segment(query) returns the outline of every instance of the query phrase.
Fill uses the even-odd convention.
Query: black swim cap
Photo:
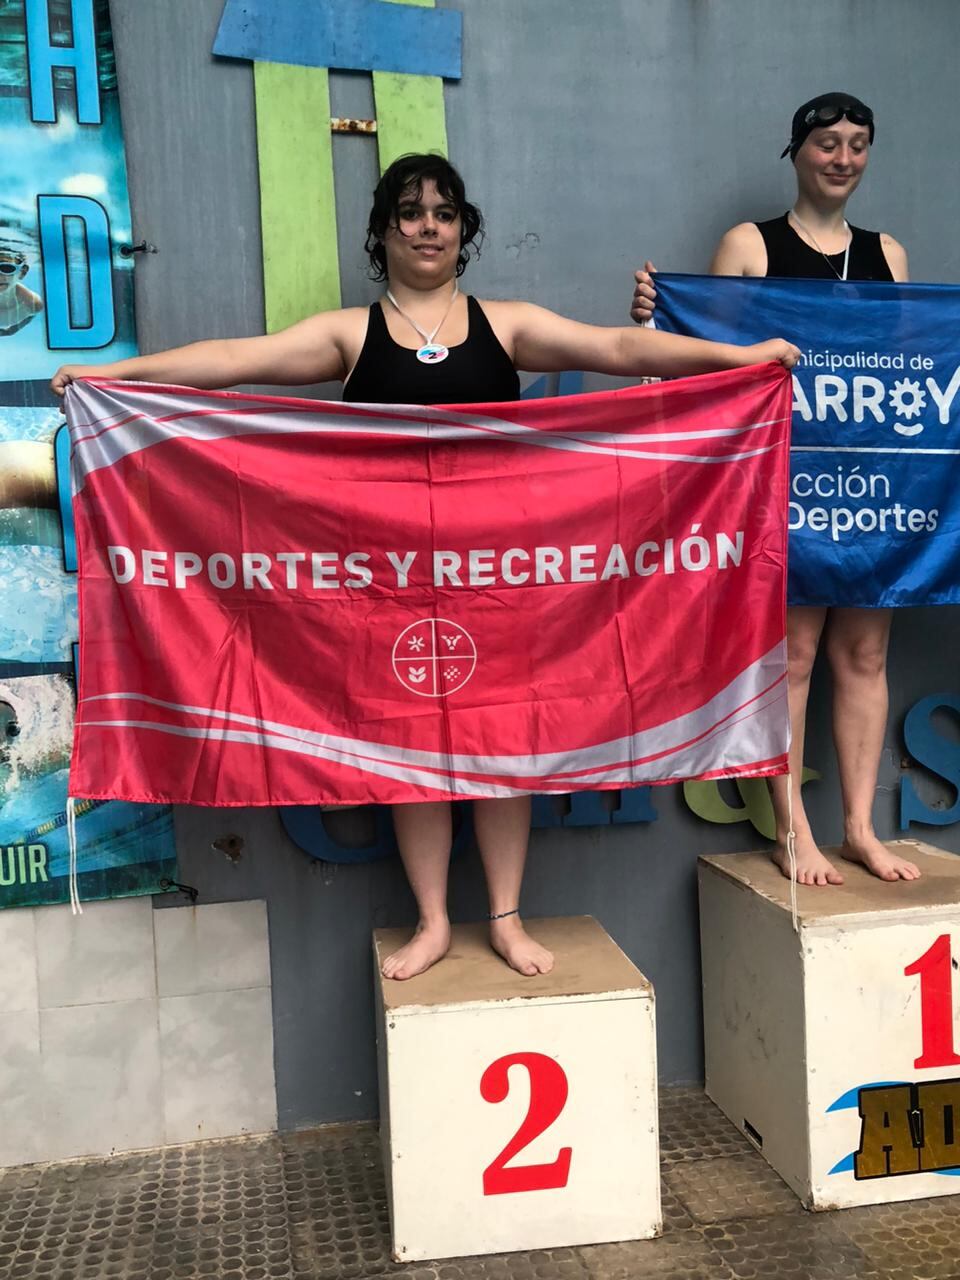
[[[870,145],[874,140],[875,129],[873,111],[861,101],[850,94],[835,91],[813,98],[798,108],[793,117],[790,142],[781,154],[781,159],[789,154],[792,161],[812,130],[816,128],[830,126],[845,117],[855,124],[868,127]]]

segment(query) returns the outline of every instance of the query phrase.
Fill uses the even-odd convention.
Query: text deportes
[[[206,556],[187,550],[170,551],[111,546],[106,549],[111,574],[116,584],[183,589],[192,583],[205,583],[217,589],[269,590],[338,589],[363,590],[385,578],[392,589],[423,586],[465,588],[592,582],[740,567],[744,551],[744,532],[704,534],[696,523],[684,537],[646,541],[631,549],[615,543],[603,548],[589,544],[560,548],[550,546],[506,549],[436,550],[423,556],[430,575],[427,583],[418,571],[420,557],[416,551],[372,553],[363,552],[245,551],[234,555],[220,551]]]
[[[936,532],[939,514],[939,509],[908,508],[898,501],[888,505],[860,505],[855,508],[837,505],[804,506],[804,502],[790,501],[789,506],[789,529],[793,532],[805,528],[815,533],[828,533],[835,543],[844,534]],[[891,498],[891,479],[882,472],[861,472],[859,464],[850,469],[838,463],[833,469],[818,471],[799,471],[791,478],[791,494],[798,499],[847,499],[856,502],[867,497],[874,502],[889,502]]]
[[[806,528],[815,533],[829,532],[831,539],[839,543],[842,534],[852,533],[856,535],[873,533],[888,534],[894,532],[905,533],[936,532],[940,509],[907,508],[899,502],[887,507],[863,506],[855,510],[844,506],[823,507],[816,506],[805,509],[798,502],[789,502],[789,528],[791,532]]]

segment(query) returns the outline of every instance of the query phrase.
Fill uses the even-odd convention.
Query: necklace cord
[[[424,341],[427,346],[431,345],[448,317],[459,292],[458,282],[454,280],[454,289],[447,307],[440,321],[429,334],[423,329],[402,309],[388,288],[385,295],[401,317],[407,321]]]
[[[810,229],[798,217],[795,210],[791,210],[790,214],[796,224],[810,240],[813,246],[820,254],[838,279],[842,281],[847,281],[850,248],[852,241],[852,231],[848,223],[844,218],[844,226],[847,232],[847,244],[844,252],[843,269],[841,274],[830,260],[829,256],[824,252]]]

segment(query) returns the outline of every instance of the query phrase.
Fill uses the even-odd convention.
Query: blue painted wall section
[[[534,796],[532,808],[532,828],[589,827],[654,822],[658,816],[651,799],[651,788],[643,787],[615,792],[614,808],[609,808],[602,797],[611,793],[580,792],[565,796]],[[364,845],[343,845],[331,835],[324,822],[324,811],[318,806],[283,807],[279,811],[283,828],[298,847],[315,859],[341,864],[371,862],[397,854],[397,848],[390,811],[387,806],[371,806],[375,821],[374,838]],[[454,804],[454,855],[466,847],[472,837],[471,805],[467,803]]]
[[[385,0],[227,0],[213,47],[215,54],[235,58],[347,70],[387,71],[457,79],[461,78],[462,18],[456,11],[390,3]]]
[[[583,392],[584,373],[577,371],[563,371],[559,375],[555,392],[550,391],[551,376],[542,376],[523,390],[521,398],[529,400],[548,397],[552,394],[561,395],[575,395]]]
[[[390,807],[386,806],[369,806],[375,821],[373,839],[362,845],[345,845],[336,840],[326,828],[323,808],[319,806],[289,806],[278,810],[282,824],[287,834],[299,848],[316,860],[341,864],[373,862],[398,854]],[[453,806],[453,834],[452,856],[457,856],[469,843],[472,837],[471,807],[469,803],[458,803]]]

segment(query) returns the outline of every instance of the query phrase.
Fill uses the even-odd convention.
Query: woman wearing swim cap
[[[482,230],[481,212],[467,200],[461,176],[445,159],[435,155],[407,155],[388,167],[375,190],[366,244],[374,279],[386,281],[385,293],[374,305],[320,313],[274,335],[200,343],[107,365],[62,367],[50,384],[58,395],[72,379],[96,376],[213,388],[252,383],[288,385],[344,381],[344,400],[372,403],[452,404],[517,400],[520,390],[516,368],[542,372],[576,369],[631,376],[692,374],[771,361],[793,368],[800,352],[780,338],[751,346],[721,344],[632,328],[605,328],[578,323],[526,302],[482,301],[461,291],[458,283]],[[384,976],[405,980],[435,964],[448,950],[447,877],[452,835],[451,805],[445,801],[393,805],[398,845],[421,916],[413,940],[384,961]],[[550,970],[553,957],[525,932],[519,913],[519,898],[530,825],[530,796],[520,795],[474,803],[474,826],[489,891],[491,944],[510,966],[527,976]]]
[[[886,880],[915,879],[921,874],[914,864],[890,852],[876,836],[871,815],[888,712],[886,660],[892,610],[788,606],[787,615],[789,695],[792,726],[791,777],[770,780],[776,819],[776,843],[772,857],[786,876],[790,874],[786,843],[789,821],[788,787],[791,783],[799,883],[821,885],[842,883],[843,878],[820,852],[811,832],[801,795],[805,720],[811,672],[820,641],[824,641],[833,677],[833,725],[844,808],[843,856]],[[718,244],[709,270],[714,275],[900,281],[909,279],[905,249],[889,235],[852,226],[845,218],[845,205],[862,180],[875,134],[873,110],[848,93],[830,92],[804,103],[794,114],[790,141],[780,157],[791,156],[799,190],[793,207],[782,216],[762,223],[746,222],[729,229]],[[649,320],[655,309],[654,266],[648,261],[637,274],[631,315],[639,324]]]

